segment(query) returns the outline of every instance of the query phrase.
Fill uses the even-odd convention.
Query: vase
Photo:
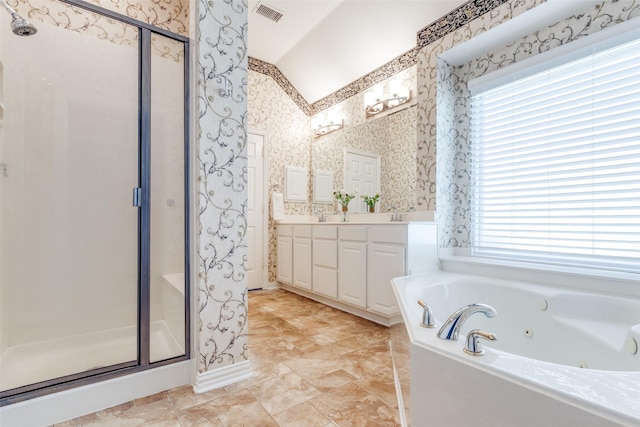
[[[342,222],[347,222],[348,206],[342,206],[342,219],[341,217]]]
[[[375,207],[373,206],[371,207],[369,207],[369,213],[375,213]]]

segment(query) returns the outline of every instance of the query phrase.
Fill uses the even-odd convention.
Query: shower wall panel
[[[151,82],[151,139],[152,143],[151,170],[151,263],[150,267],[151,305],[151,322],[157,327],[166,328],[169,334],[151,334],[150,350],[152,362],[184,354],[185,330],[184,304],[185,286],[185,248],[184,145],[184,54],[182,44],[154,34],[152,41],[156,48],[152,51],[151,62],[152,69]]]
[[[21,347],[71,337],[79,337],[130,326],[135,337],[137,314],[137,210],[131,203],[132,188],[138,183],[138,49],[136,44],[116,44],[96,37],[40,23],[37,36],[20,38],[10,34],[7,14],[1,14],[0,60],[4,65],[4,118],[0,133],[0,159],[7,164],[7,177],[0,173],[1,265],[3,360],[8,347],[13,351]],[[135,340],[118,362],[136,360]],[[91,366],[66,367],[65,374],[103,365],[98,356]],[[47,361],[44,354],[42,360],[33,362],[46,365]]]

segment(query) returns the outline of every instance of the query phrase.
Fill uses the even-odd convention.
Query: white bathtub
[[[393,279],[393,287],[402,313],[410,344],[411,425],[415,427],[432,426],[563,426],[600,427],[617,425],[640,426],[640,297],[614,297],[544,286],[538,284],[436,271],[430,274]],[[497,310],[497,316],[489,319],[480,313],[473,314],[463,326],[458,341],[447,341],[437,338],[437,333],[444,320],[457,309],[471,303],[489,304]],[[472,356],[463,352],[466,332],[476,328],[495,333],[499,339],[494,342],[481,341],[485,350],[484,356]],[[437,327],[430,329],[419,326],[422,310],[417,303],[418,298],[424,300],[432,308]]]

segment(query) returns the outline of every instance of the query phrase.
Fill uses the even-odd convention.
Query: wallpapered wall
[[[284,166],[311,167],[311,149],[310,142],[311,138],[310,119],[282,89],[271,77],[249,70],[248,83],[248,119],[249,129],[261,131],[267,134],[267,147],[264,154],[268,156],[269,168],[266,174],[268,181],[268,196],[274,191],[282,192],[284,184]],[[268,254],[268,282],[276,282],[276,236],[275,223],[269,213]],[[295,214],[304,215],[310,214],[309,203],[285,203],[285,212],[289,215]],[[311,194],[310,182],[307,194]]]
[[[544,2],[544,0],[511,0],[467,22],[422,48],[418,54],[417,61],[417,91],[418,95],[417,128],[418,135],[417,146],[417,195],[418,203],[421,209],[436,210],[436,117],[439,108],[437,94],[437,59],[439,54],[484,32]],[[443,199],[443,206],[455,205],[456,190],[452,189],[447,192],[445,188],[438,191],[438,202],[441,196],[447,198],[446,203]],[[451,211],[439,212],[441,220],[450,217]],[[439,202],[437,209],[442,209]],[[443,26],[449,25],[444,21]]]
[[[389,199],[383,203],[399,203],[403,208],[415,203],[415,109],[411,108],[388,117],[390,127],[374,130],[379,122],[375,119],[365,122],[363,94],[358,94],[333,107],[341,110],[341,116],[345,118],[345,129],[318,139],[312,138],[310,119],[271,76],[250,70],[248,77],[248,119],[249,129],[266,132],[268,148],[264,151],[269,163],[267,175],[268,196],[274,191],[284,191],[284,167],[288,165],[303,167],[309,169],[308,202],[285,203],[285,214],[290,215],[311,215],[312,197],[311,179],[313,168],[336,171],[335,181],[337,187],[342,185],[342,176],[343,146],[367,150],[373,142],[378,147],[374,149],[390,161],[382,162],[383,176],[388,169],[396,172],[388,174],[393,178],[382,183],[382,194],[393,194],[393,200]],[[268,253],[268,282],[276,281],[276,231],[274,222],[269,214]],[[312,150],[320,146],[328,147],[327,151],[336,164],[312,164]],[[415,66],[396,75],[415,95]],[[405,144],[399,145],[391,142],[404,141],[412,139],[411,148]],[[404,186],[402,193],[391,189],[395,184]],[[345,141],[347,131],[356,138]],[[378,135],[374,141],[370,135]]]
[[[469,80],[554,48],[584,37],[621,22],[640,16],[640,2],[636,0],[608,1],[587,10],[581,14],[571,17],[507,45],[501,49],[485,54],[462,66],[453,67],[440,59],[438,69],[438,158],[437,162],[438,204],[438,213],[443,223],[446,237],[442,243],[450,247],[470,247],[470,205],[471,201],[470,174],[470,130],[469,95],[467,84]]]
[[[9,5],[20,15],[33,22],[36,27],[38,22],[62,28],[66,30],[93,36],[111,43],[131,46],[138,42],[138,33],[136,28],[126,24],[60,1],[44,0],[8,0]],[[92,0],[93,4],[159,27],[183,36],[189,36],[188,27],[189,13],[188,0],[173,0],[155,1],[150,4],[131,1],[126,2],[103,0]],[[152,36],[152,54],[178,62],[182,62],[184,58],[182,43],[176,43],[164,37]]]

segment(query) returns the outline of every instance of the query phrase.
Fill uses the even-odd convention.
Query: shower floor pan
[[[0,390],[6,390],[97,368],[137,360],[137,327],[130,326],[70,337],[10,347],[4,352],[0,361]],[[184,354],[184,348],[176,340],[164,321],[151,322],[151,361],[159,361]]]

